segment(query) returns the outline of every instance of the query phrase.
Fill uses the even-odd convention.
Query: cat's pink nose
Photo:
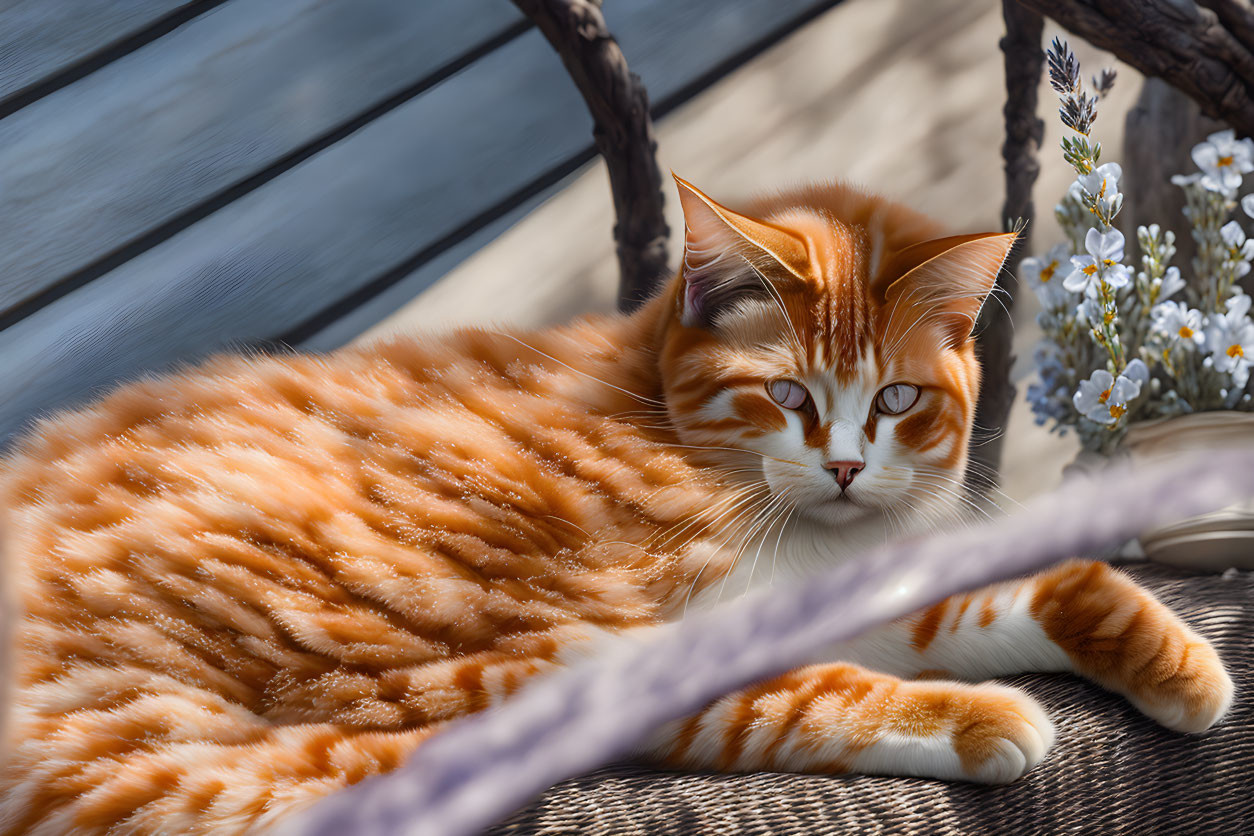
[[[865,463],[861,461],[830,461],[824,464],[824,468],[829,470],[843,490],[847,490],[857,474],[864,469]]]

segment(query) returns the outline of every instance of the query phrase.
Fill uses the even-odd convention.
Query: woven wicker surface
[[[765,773],[742,775],[669,773],[632,766],[613,767],[558,785],[531,806],[491,832],[495,834],[637,834],[655,836],[694,834],[813,836],[820,834],[1080,834],[1086,836],[1168,834],[1254,834],[1254,700],[1248,696],[1254,686],[1254,572],[1194,575],[1158,566],[1138,567],[1131,572],[1215,644],[1238,685],[1237,705],[1222,724],[1204,735],[1190,737],[1169,732],[1140,716],[1124,701],[1076,678],[1062,675],[1024,675],[1004,680],[1027,689],[1045,705],[1057,728],[1057,743],[1044,762],[1021,781],[1001,788],[911,779],[858,776],[817,776]]]

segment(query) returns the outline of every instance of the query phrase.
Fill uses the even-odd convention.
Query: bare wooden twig
[[[1008,224],[1033,219],[1032,190],[1040,169],[1038,158],[1044,127],[1037,115],[1038,92],[1044,59],[1041,45],[1043,22],[1041,15],[1020,5],[1016,0],[1002,0],[1006,32],[1000,43],[1004,58],[1007,99],[1003,110],[1006,134],[1002,149],[1007,193],[1002,215]],[[1025,228],[997,280],[995,295],[982,309],[977,345],[984,378],[976,413],[976,430],[971,455],[974,464],[967,483],[984,492],[995,485],[1002,447],[1002,435],[1017,391],[1011,381],[1015,276],[1019,260],[1029,248],[1031,225]]]
[[[619,307],[629,311],[646,299],[669,272],[667,261],[668,228],[663,215],[662,177],[656,160],[656,147],[646,91],[638,76],[630,72],[620,48],[609,33],[597,0],[513,0],[516,6],[533,20],[559,55],[585,101],[594,119],[594,142],[607,164],[616,215],[615,235],[620,272]]]
[[[1203,0],[1202,7],[1190,0],[1018,0],[1022,5],[1053,19],[1073,33],[1110,52],[1148,76],[1161,77],[1197,101],[1205,114],[1231,124],[1240,134],[1254,135],[1254,25],[1249,16],[1250,3],[1245,0]]]
[[[1254,43],[1254,7],[1249,0],[1198,0],[1199,4],[1214,11],[1224,26],[1238,39],[1247,46]]]

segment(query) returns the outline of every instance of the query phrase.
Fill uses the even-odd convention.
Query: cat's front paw
[[[966,779],[982,783],[1001,784],[1016,780],[1040,762],[1054,741],[1053,725],[1037,702],[1032,698],[1014,688],[992,685],[980,685],[978,697],[967,703],[954,728],[953,745]]]
[[[884,718],[884,729],[893,733],[879,735],[872,745],[860,747],[845,769],[855,772],[904,775],[1003,785],[1018,779],[1041,761],[1054,741],[1054,727],[1039,704],[1030,696],[1014,688],[992,684],[971,684],[951,682],[905,682],[890,717]]]
[[[1186,733],[1198,733],[1210,728],[1226,714],[1234,699],[1234,685],[1213,646],[1186,628],[1180,636],[1164,642],[1161,650],[1131,679],[1128,697],[1138,709],[1167,728]]]
[[[1036,578],[1031,609],[1050,639],[1067,653],[1075,671],[1126,697],[1141,711],[1169,729],[1185,732],[1202,732],[1221,719],[1233,701],[1233,683],[1213,648],[1161,602],[1126,575],[1102,563],[1072,561]]]

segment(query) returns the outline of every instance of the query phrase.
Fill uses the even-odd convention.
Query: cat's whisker
[[[700,526],[703,530],[711,528],[721,521],[725,517],[735,512],[737,508],[747,502],[755,502],[764,498],[749,492],[735,495],[727,500],[728,507],[721,509],[713,519],[707,520],[697,515],[691,516],[654,536],[662,538],[656,541],[658,546],[670,545],[678,536],[695,526]],[[683,544],[685,546],[693,540],[698,534],[691,538]]]
[[[750,513],[766,499],[767,494],[747,496],[729,508],[723,509],[712,520],[704,520],[700,518],[692,518],[684,523],[673,527],[662,540],[662,544],[675,551],[685,549],[701,536],[706,534],[731,517],[732,525],[743,514]]]
[[[589,373],[574,367],[510,334],[495,331],[489,333],[509,339],[561,365],[569,370],[622,393],[640,402],[665,408],[665,402],[635,393],[601,379]]]
[[[738,517],[729,528],[728,536],[711,552],[690,584],[681,615],[686,615],[688,607],[706,569],[715,557],[722,554],[727,544],[734,538],[744,522],[743,517]],[[742,512],[747,515],[760,506],[756,505]]]
[[[882,352],[885,359],[890,360],[894,358],[898,350],[905,341],[910,332],[910,328],[905,326],[896,326],[895,335],[890,335],[891,341],[887,347]],[[897,323],[897,313],[903,299],[908,299],[921,292],[920,288],[912,287],[907,293],[897,295],[894,300],[892,308],[887,319],[891,323]],[[911,305],[911,309],[920,303],[914,301]]]
[[[772,587],[774,584],[775,572],[778,560],[779,550],[784,533],[793,515],[797,509],[796,504],[788,508],[787,514],[780,526],[771,560],[771,570],[767,585]]]
[[[749,507],[738,512],[737,517],[729,527],[728,535],[711,554],[698,572],[690,587],[684,606],[685,613],[702,575],[712,559],[723,552],[727,545],[738,538],[745,527],[757,519],[761,512],[771,498],[768,494]],[[739,551],[722,577],[724,585],[728,575],[733,571],[739,556]],[[720,585],[720,597],[722,589]],[[744,546],[739,547],[743,550]]]
[[[622,421],[627,421],[635,419],[654,419],[665,420],[666,416],[660,411],[639,410],[637,411],[629,411],[608,415],[607,418],[611,420]]]
[[[988,495],[982,496],[974,493],[966,482],[951,475],[946,471],[926,465],[917,465],[913,468],[918,472],[926,474],[933,477],[942,479],[958,488],[964,489],[966,494],[973,499],[982,499],[1002,513],[1007,513],[1007,509],[1004,508]],[[1021,503],[997,487],[989,486],[990,493],[999,495],[1009,503],[1020,509],[1023,507]],[[978,466],[974,470],[979,473]]]
[[[742,526],[738,531],[736,537],[739,542],[729,567],[724,573],[715,600],[715,605],[721,602],[723,592],[726,586],[728,578],[733,574],[743,553],[751,542],[758,528],[759,523],[769,511],[773,504],[778,500],[778,496],[772,496],[764,502],[747,522],[748,533],[743,535],[739,534],[747,526]],[[731,542],[730,538],[727,542]]]
[[[773,497],[757,515],[748,534],[744,536],[740,548],[737,552],[728,571],[724,576],[715,601],[716,605],[721,602],[728,578],[734,573],[744,553],[764,528],[771,523],[771,515],[786,503],[786,498],[782,493]]]
[[[769,499],[770,493],[765,483],[753,486],[753,490],[740,495],[737,501],[720,510],[714,518],[708,519],[701,516],[695,516],[667,530],[665,540],[672,551],[679,551],[685,548],[698,538],[718,527],[728,517],[732,518],[731,526],[739,525],[737,520],[751,513]],[[675,540],[694,528],[698,529],[676,546]]]
[[[924,481],[921,483],[917,482],[908,490],[912,492],[920,492],[935,499],[940,503],[944,503],[947,496],[964,503],[970,510],[963,512],[967,514],[977,514],[988,520],[994,519],[986,510],[946,486],[931,483]]]
[[[745,594],[751,589],[753,578],[756,572],[756,566],[760,558],[762,549],[765,541],[759,543],[759,544],[749,571]],[[794,506],[787,502],[787,498],[791,492],[791,488],[786,488],[778,495],[785,506],[789,514],[793,510]],[[770,527],[768,526],[765,532],[769,536]],[[776,543],[776,547],[778,548],[779,539],[777,536]],[[779,533],[782,535],[782,525]]]
[[[905,535],[910,529],[904,514],[899,510],[895,508],[889,508],[891,518],[895,528],[894,537],[900,537]]]
[[[747,257],[746,261],[768,291],[775,302],[781,315],[789,327],[791,334],[794,348],[799,356],[805,356],[804,346],[792,320],[788,314],[782,298],[772,282]]]
[[[668,447],[706,451],[724,451],[736,454],[746,454],[759,456],[761,458],[775,461],[800,467],[808,467],[802,463],[774,456],[745,448],[737,448],[717,446],[682,444],[667,444]]]

